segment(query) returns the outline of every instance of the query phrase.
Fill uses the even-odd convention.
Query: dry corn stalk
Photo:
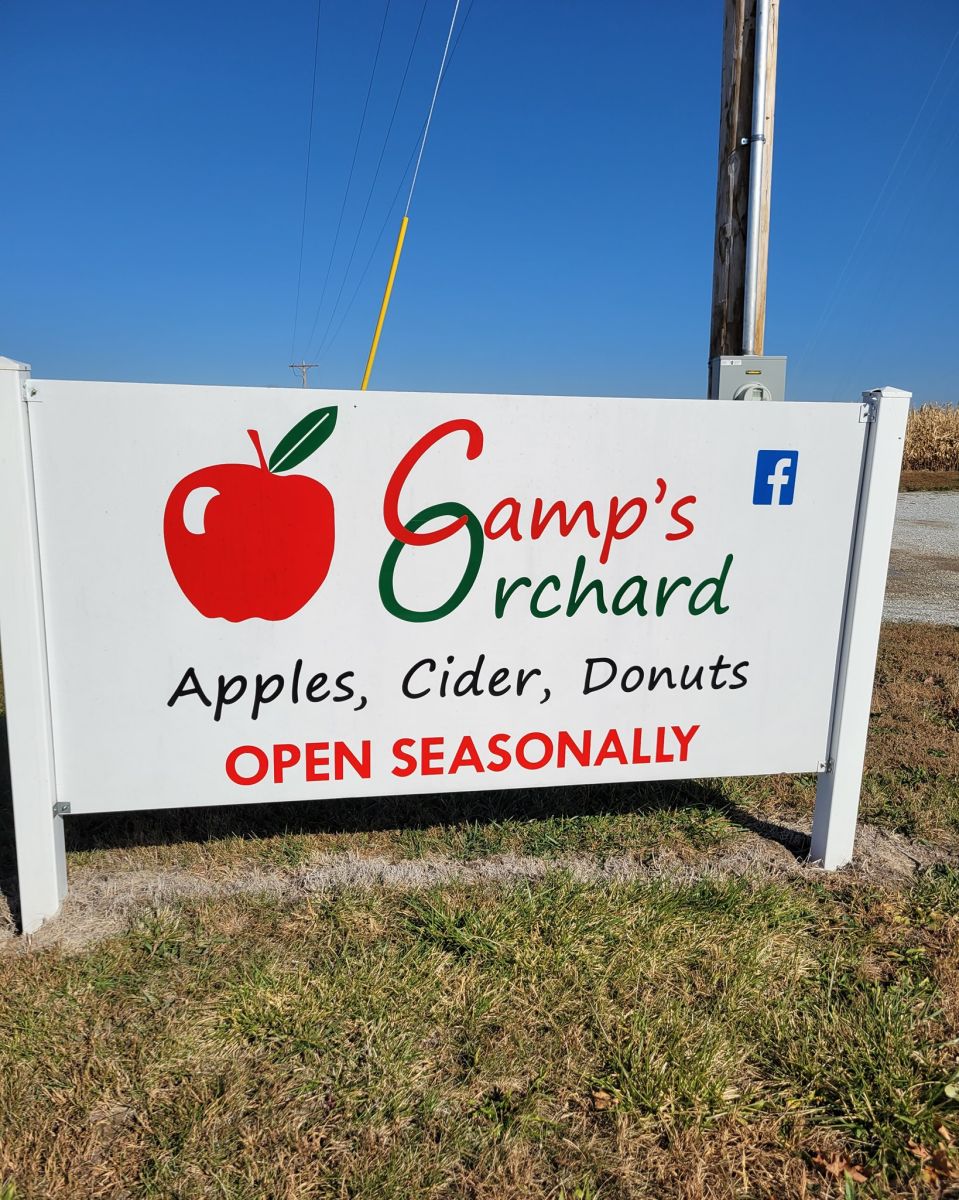
[[[959,406],[942,406],[926,404],[910,412],[906,436],[903,467],[910,470],[943,471],[959,471]]]

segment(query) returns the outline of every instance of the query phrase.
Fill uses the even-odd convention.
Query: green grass
[[[957,1120],[955,1100],[959,874],[940,870],[905,891],[730,882],[585,886],[559,873],[536,885],[482,890],[459,888],[408,895],[351,892],[289,904],[250,896],[143,912],[126,933],[82,954],[43,953],[0,960],[0,1175],[22,1196],[259,1197],[523,1197],[844,1196],[811,1162],[818,1153],[854,1164],[871,1178],[854,1196],[908,1196],[921,1182],[921,1165],[912,1145],[934,1153]],[[705,1162],[710,1187],[696,1191],[695,1174]]]

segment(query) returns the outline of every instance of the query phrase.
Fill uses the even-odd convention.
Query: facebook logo
[[[753,505],[791,505],[793,501],[798,461],[798,451],[758,450],[753,497]]]

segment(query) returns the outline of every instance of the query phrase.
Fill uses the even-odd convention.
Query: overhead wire
[[[414,161],[419,143],[417,139],[389,205],[386,215],[382,223],[369,256],[338,324],[329,340],[319,351],[317,357],[321,359],[333,346],[348,317],[365,279],[373,263],[383,238],[392,218],[399,198]]]
[[[455,0],[452,16],[427,118],[405,211],[400,225],[389,272],[360,387],[362,391],[367,390],[386,317],[409,223],[409,211],[430,127],[437,96],[443,75],[461,0]]]
[[[317,355],[321,358],[332,349],[347,320],[373,262],[392,217],[405,182],[418,151],[427,124],[424,120],[388,208],[368,258],[339,322],[329,340]],[[446,66],[442,72],[440,86],[444,82],[461,40],[472,11],[475,0],[469,0],[464,16],[447,59]]]
[[[320,20],[322,0],[317,0],[314,43],[310,112],[306,160],[298,263],[295,308],[291,338],[290,359],[294,358],[301,292],[309,187],[315,109]]]
[[[377,68],[392,0],[386,0],[385,8],[372,68],[369,79],[363,110],[354,148],[346,186],[341,204],[335,233],[328,261],[320,298],[306,343],[312,344],[331,274],[332,266],[342,227],[343,219],[355,169],[358,152],[361,143]]]
[[[404,216],[408,217],[429,132],[438,93],[445,69],[454,28],[460,5],[460,0],[455,0],[454,8],[448,34],[427,117],[405,210]]]
[[[950,135],[938,142],[926,161],[924,175],[912,180],[911,195],[903,205],[899,223],[890,240],[897,246],[905,241],[909,229],[915,227],[915,212],[919,202],[933,194],[932,184],[938,175],[959,137],[959,126],[953,125]],[[900,260],[891,270],[881,269],[882,288],[871,288],[861,308],[862,323],[875,329],[877,308],[887,309],[889,295],[900,291],[909,261],[905,256],[900,255]],[[866,341],[860,341],[859,352],[835,387],[831,399],[835,401],[850,394],[853,386],[861,376],[861,371],[874,350]],[[932,128],[949,94],[959,79],[958,69],[943,92],[927,123],[927,127]],[[910,170],[920,147],[916,145],[905,167]]]
[[[320,349],[324,345],[337,312],[366,220],[380,173],[385,154],[405,87],[413,57],[419,38],[429,0],[423,0],[421,11],[386,132],[382,144],[365,203],[338,291],[332,306],[326,326],[318,343]]]
[[[959,37],[959,27],[957,27],[908,131],[897,153],[882,185],[836,280],[808,341],[797,361],[797,371],[802,370],[818,341],[833,310],[856,254],[872,224],[905,152],[909,145],[955,45]]]

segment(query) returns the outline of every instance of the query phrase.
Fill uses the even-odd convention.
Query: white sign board
[[[328,392],[28,380],[26,401],[56,799],[60,812],[89,813],[227,803],[786,772],[829,772],[863,532],[864,497],[873,471],[876,405]],[[893,505],[902,430],[886,464]],[[895,421],[902,427],[908,400],[891,398]]]

